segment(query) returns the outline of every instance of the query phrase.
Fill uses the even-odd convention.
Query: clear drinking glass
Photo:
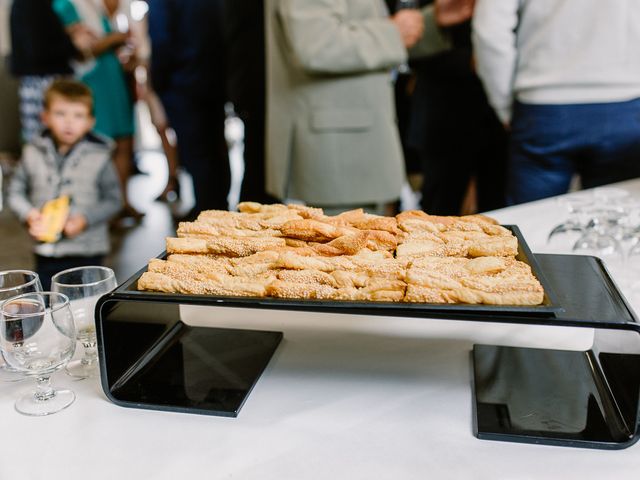
[[[561,223],[556,225],[550,232],[547,238],[547,246],[551,249],[560,253],[568,251],[575,242],[584,232],[586,228],[588,219],[583,218],[585,209],[593,205],[594,200],[592,196],[584,193],[577,193],[571,195],[560,197],[557,200],[560,206],[567,211],[568,215],[566,219]]]
[[[21,295],[5,301],[0,308],[0,350],[7,363],[21,373],[36,378],[37,386],[35,391],[21,397],[15,403],[16,410],[26,415],[41,416],[57,412],[69,406],[75,399],[75,394],[70,390],[55,390],[50,383],[50,376],[68,362],[76,351],[75,328],[67,296],[53,292],[39,292]]]
[[[591,255],[599,257],[612,268],[617,269],[621,267],[624,256],[624,252],[620,243],[610,232],[610,228],[613,222],[618,218],[615,210],[605,207],[601,207],[593,206],[587,213],[590,218],[589,222],[582,236],[577,240],[572,249],[574,253],[586,255]]]
[[[70,362],[65,369],[70,376],[80,379],[96,376],[98,372],[97,340],[96,335],[94,314],[96,303],[100,297],[116,288],[117,282],[113,271],[107,267],[97,266],[87,266],[74,268],[62,271],[53,276],[51,286],[53,291],[63,293],[69,297],[71,309],[76,327],[77,340],[81,342],[84,348],[83,358]]]
[[[5,300],[25,293],[38,292],[42,291],[42,289],[38,275],[34,272],[26,270],[9,270],[0,272],[0,308]],[[2,362],[0,365],[0,382],[13,382],[23,380],[25,377],[17,373],[14,369]]]

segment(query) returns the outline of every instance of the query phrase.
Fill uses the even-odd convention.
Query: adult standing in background
[[[86,29],[78,29],[68,35],[62,23],[55,13],[52,6],[53,0],[14,0],[11,7],[10,20],[12,51],[10,59],[10,69],[12,74],[20,79],[19,93],[22,136],[24,142],[28,142],[42,127],[40,116],[42,110],[43,92],[55,77],[72,75],[71,60],[83,58],[83,53],[88,51],[95,39]]]
[[[256,201],[262,203],[272,203],[276,200],[265,191],[265,53],[264,22],[264,0],[225,0],[224,11],[224,19],[227,59],[227,88],[229,100],[233,103],[235,111],[244,124],[244,173],[240,195],[240,201]]]
[[[490,106],[479,79],[473,70],[470,21],[447,28],[452,44],[452,49],[414,63],[413,70],[416,76],[416,83],[412,98],[412,114],[409,122],[407,144],[419,152],[423,177],[421,207],[425,211],[435,215],[457,215],[497,209],[506,206],[505,192],[508,134]],[[466,196],[470,197],[473,208],[463,204]]]
[[[120,216],[140,220],[143,214],[135,209],[128,201],[127,184],[131,175],[132,165],[134,122],[133,105],[130,92],[123,69],[116,52],[121,47],[125,45],[128,39],[128,32],[118,32],[112,27],[104,0],[53,0],[54,9],[70,33],[80,29],[87,29],[97,38],[90,50],[91,58],[83,65],[76,66],[76,76],[91,89],[94,99],[95,131],[110,138],[115,141],[114,161],[119,177],[124,198],[124,206]]]
[[[228,197],[231,176],[224,130],[226,92],[225,57],[222,19],[223,9],[223,0],[151,0],[149,4],[149,33],[151,40],[151,82],[162,102],[177,137],[178,152],[181,164],[192,176],[196,203],[189,218],[206,209],[228,209]]]
[[[280,199],[297,199],[325,208],[329,213],[362,206],[371,211],[382,212],[385,204],[397,200],[405,177],[402,153],[396,124],[390,70],[407,60],[407,48],[415,47],[422,54],[434,53],[450,46],[439,30],[434,9],[404,10],[390,18],[383,0],[266,0],[268,117],[267,124],[267,190]],[[438,5],[440,21],[449,21],[448,4],[457,2],[447,1]]]
[[[473,23],[473,36],[478,71],[493,107],[504,124],[511,126],[511,141],[507,187],[508,201],[513,204],[535,200],[568,192],[573,173],[579,173],[584,187],[591,187],[640,176],[640,56],[637,49],[640,44],[640,3],[636,0],[611,0],[604,3],[599,0],[478,0]]]

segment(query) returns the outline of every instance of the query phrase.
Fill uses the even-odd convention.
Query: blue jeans
[[[513,114],[507,186],[507,200],[509,204],[522,203],[562,194],[567,192],[573,175],[579,173],[583,188],[589,188],[619,181],[640,177],[640,98],[630,101],[598,104],[538,105],[516,103]]]

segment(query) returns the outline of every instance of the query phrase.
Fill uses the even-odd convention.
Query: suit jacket
[[[318,205],[339,205],[380,203],[398,199],[404,178],[404,164],[397,130],[390,69],[407,60],[407,53],[397,29],[387,18],[388,12],[382,0],[267,0],[265,11],[267,46],[267,190],[276,197],[300,199]],[[432,9],[424,11],[427,29],[422,44],[417,49],[421,54],[439,51],[447,45],[433,22]]]

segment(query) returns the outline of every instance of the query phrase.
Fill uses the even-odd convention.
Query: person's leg
[[[252,111],[240,117],[244,124],[244,164],[245,166],[240,195],[240,201],[253,201],[265,204],[273,203],[277,203],[277,199],[266,192],[265,184],[264,123],[264,112],[256,111]]]
[[[475,155],[476,164],[475,169],[477,200],[477,211],[483,212],[502,208],[506,206],[505,190],[508,153],[508,134],[496,118],[488,120],[487,126],[483,131],[483,139],[479,149]]]
[[[180,195],[180,187],[178,175],[178,169],[179,165],[177,145],[175,132],[170,128],[158,129],[158,131],[161,141],[163,150],[167,160],[168,174],[166,186],[161,193],[156,199],[156,201],[162,201],[177,200]],[[175,198],[170,198],[171,192],[174,192]]]
[[[41,118],[41,114],[43,107],[43,99],[45,90],[55,78],[54,76],[25,76],[20,78],[19,92],[21,131],[22,140],[26,143],[30,141],[35,134],[39,133],[42,128]]]
[[[577,151],[575,133],[563,105],[526,105],[517,103],[514,110],[509,151],[509,160],[507,176],[507,202],[512,205],[541,199],[565,193],[568,191],[574,171],[574,157]]]
[[[630,179],[640,177],[640,99],[628,102],[619,102],[607,104],[586,105],[582,107],[576,117],[580,118],[585,130],[585,134],[591,142],[588,156],[582,161],[577,164],[583,188],[590,188]]]
[[[425,212],[435,215],[460,215],[462,204],[469,183],[470,175],[469,157],[467,150],[450,149],[446,152],[437,150],[433,148],[428,148],[422,152],[423,180],[421,206]]]
[[[195,204],[192,210],[194,214],[207,209],[228,209],[227,197],[230,189],[230,170],[226,140],[224,136],[224,105],[208,104],[204,102],[197,102],[186,95],[172,92],[160,95],[166,110],[170,123],[176,132],[178,152],[181,164],[192,176],[194,188]]]
[[[129,202],[127,187],[128,181],[131,176],[132,170],[133,144],[133,137],[132,136],[120,137],[115,139],[115,149],[113,155],[113,159],[120,182],[123,197],[124,205],[122,212],[122,217],[130,217],[138,220],[144,216],[144,213],[137,211]]]

